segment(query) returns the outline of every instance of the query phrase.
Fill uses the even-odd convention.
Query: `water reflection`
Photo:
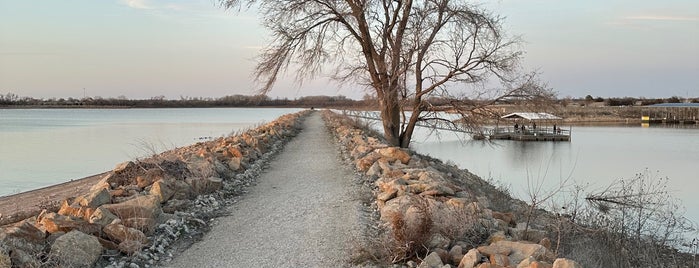
[[[435,135],[428,136],[425,130],[418,131],[413,146],[415,150],[456,164],[486,179],[494,179],[511,186],[512,192],[521,197],[525,195],[528,185],[532,181],[542,182],[545,187],[556,187],[560,181],[570,178],[571,182],[581,185],[587,185],[590,190],[603,189],[613,181],[623,178],[631,178],[646,168],[662,177],[668,177],[670,181],[669,185],[671,193],[682,201],[687,209],[687,216],[695,222],[699,222],[699,196],[694,193],[694,189],[699,189],[699,174],[696,170],[696,166],[699,161],[699,128],[695,125],[670,125],[664,126],[652,125],[648,128],[627,125],[598,127],[586,126],[573,127],[573,134],[570,142],[527,142],[500,140],[492,143],[470,140],[467,136],[441,133],[441,140],[435,139]]]

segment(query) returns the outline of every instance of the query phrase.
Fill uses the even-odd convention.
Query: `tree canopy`
[[[261,53],[255,73],[263,93],[269,91],[284,71],[294,68],[297,80],[309,79],[326,72],[339,81],[357,83],[366,87],[377,96],[386,141],[395,146],[408,147],[417,122],[430,118],[430,97],[450,97],[453,110],[462,114],[468,126],[477,129],[480,117],[493,115],[485,108],[490,103],[510,97],[535,99],[550,96],[550,91],[539,85],[534,75],[522,75],[518,73],[522,52],[519,48],[517,39],[506,35],[502,28],[503,19],[466,0],[221,0],[225,8],[257,7],[261,12],[263,25],[271,31],[273,40]],[[494,89],[491,84],[494,80],[502,83]]]

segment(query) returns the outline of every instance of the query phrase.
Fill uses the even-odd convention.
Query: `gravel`
[[[248,193],[228,207],[226,216],[216,218],[210,231],[204,235],[203,239],[175,257],[170,263],[160,263],[166,267],[347,267],[352,248],[362,236],[363,220],[363,207],[355,174],[341,159],[336,145],[327,131],[319,113],[313,113],[303,122],[303,129],[270,164],[257,180],[257,185],[250,187]]]

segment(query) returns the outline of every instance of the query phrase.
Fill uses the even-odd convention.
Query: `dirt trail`
[[[355,176],[339,157],[336,145],[327,131],[320,114],[315,112],[305,120],[301,133],[286,145],[285,149],[271,162],[269,167],[258,179],[258,183],[237,203],[229,208],[229,215],[218,219],[212,229],[202,240],[180,254],[170,263],[164,263],[166,267],[346,267],[350,252],[362,232],[362,211]]]

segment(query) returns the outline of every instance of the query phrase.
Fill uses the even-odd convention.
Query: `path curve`
[[[196,243],[175,258],[171,263],[166,263],[164,267],[340,267],[349,266],[348,261],[351,249],[362,233],[361,201],[357,192],[360,188],[354,181],[355,176],[340,158],[336,145],[326,128],[319,112],[314,112],[303,122],[303,129],[270,164],[269,168],[258,177],[258,183],[237,203],[229,207],[229,215],[218,219],[210,232],[206,234],[202,241]]]

